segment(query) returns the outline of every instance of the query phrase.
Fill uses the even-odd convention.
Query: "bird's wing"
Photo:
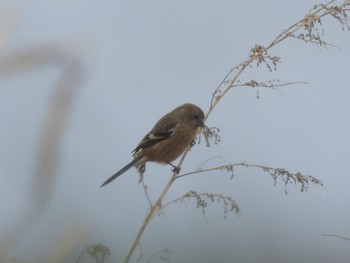
[[[153,128],[141,141],[138,145],[133,151],[135,153],[142,149],[149,147],[153,145],[170,137],[174,131],[177,123],[175,118],[173,118],[169,115],[165,115],[164,117],[159,120]],[[168,119],[165,122],[164,119]]]

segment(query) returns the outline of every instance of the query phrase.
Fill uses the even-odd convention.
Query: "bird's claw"
[[[179,174],[181,169],[180,167],[176,166],[169,162],[168,163],[169,165],[173,167],[172,172],[177,173],[175,174]]]
[[[172,170],[172,172],[177,173],[175,174],[179,174],[181,170],[181,168],[179,167],[174,166]]]

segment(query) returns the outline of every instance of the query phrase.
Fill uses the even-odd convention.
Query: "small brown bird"
[[[133,166],[139,167],[141,172],[144,172],[145,163],[149,161],[161,163],[165,164],[169,164],[174,167],[175,172],[178,168],[171,164],[172,161],[178,158],[193,141],[197,133],[198,128],[204,127],[204,113],[200,108],[193,104],[188,103],[180,106],[164,116],[157,122],[153,128],[141,141],[136,148],[132,151],[134,159],[128,164],[104,182],[101,187],[109,183],[125,172]]]

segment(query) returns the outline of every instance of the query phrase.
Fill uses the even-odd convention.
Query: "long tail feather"
[[[113,175],[104,182],[100,187],[102,187],[108,184],[115,179],[132,167],[139,163],[141,160],[142,162],[143,157],[137,157],[134,159],[129,163]]]

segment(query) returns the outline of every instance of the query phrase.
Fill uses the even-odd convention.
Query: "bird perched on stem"
[[[198,128],[204,127],[204,113],[200,108],[193,104],[188,103],[180,106],[162,117],[155,125],[149,133],[144,136],[144,137],[134,150],[132,151],[134,159],[120,170],[104,182],[101,187],[109,183],[125,172],[133,166],[138,167],[140,172],[143,173],[145,169],[145,163],[150,161],[165,164],[169,164],[174,167],[173,172],[179,172],[179,168],[171,164],[172,161],[178,158],[193,141],[197,133]]]

